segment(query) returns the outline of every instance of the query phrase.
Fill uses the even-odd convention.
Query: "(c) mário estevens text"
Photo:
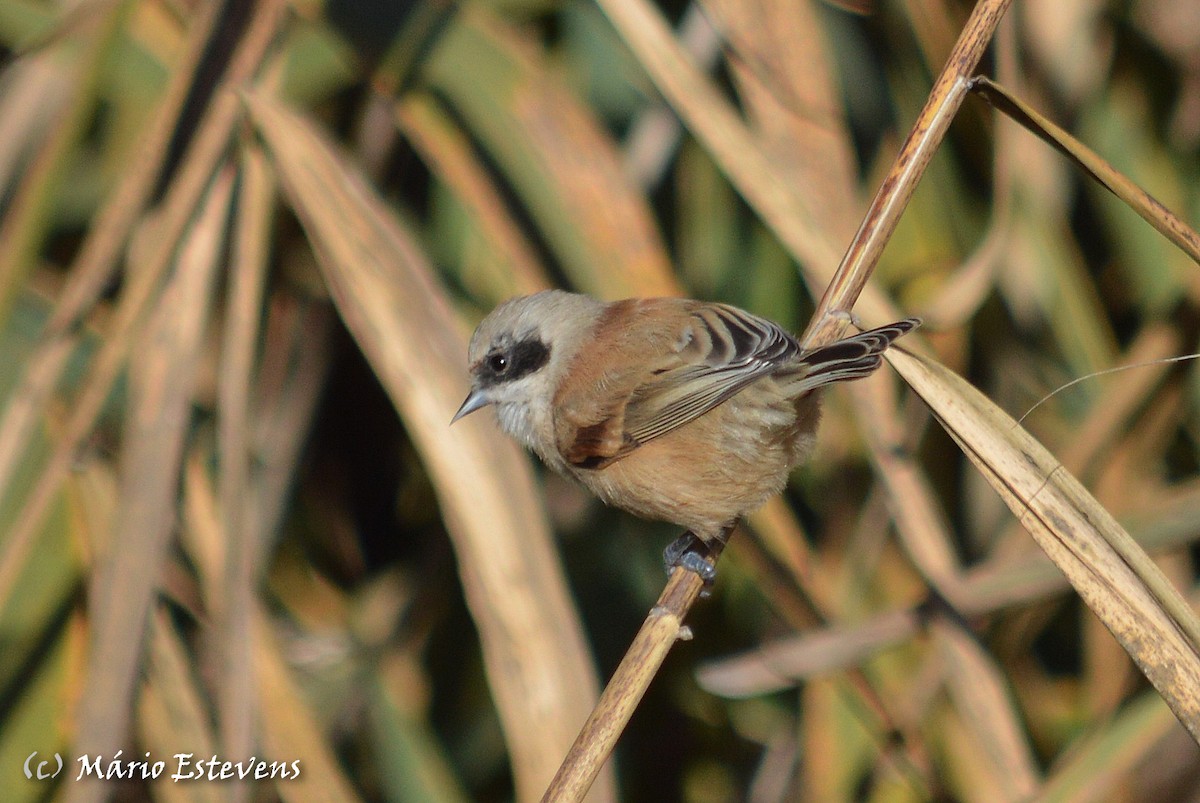
[[[298,778],[300,774],[300,763],[298,759],[290,762],[260,760],[255,755],[241,761],[224,760],[217,756],[196,758],[194,753],[181,753],[173,754],[173,771],[168,778],[173,781],[269,780],[274,779],[285,780]],[[122,760],[122,751],[118,751],[107,763],[102,756],[93,757],[85,755],[78,758],[80,769],[76,781],[87,777],[105,780],[130,779],[157,779],[168,769],[167,761],[151,759],[150,753],[146,753],[144,759]]]

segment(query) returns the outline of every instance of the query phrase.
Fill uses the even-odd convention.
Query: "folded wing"
[[[625,430],[633,441],[644,443],[692,421],[724,402],[755,381],[795,362],[802,350],[792,335],[770,321],[726,305],[711,304],[698,307],[691,317],[692,338],[680,352],[682,364],[654,376],[632,391],[625,415]]]
[[[560,414],[556,424],[559,447],[567,462],[579,468],[601,468],[640,446],[702,416],[765,375],[775,376],[795,397],[829,383],[865,376],[879,366],[882,353],[893,340],[917,327],[919,320],[910,319],[856,335],[805,353],[792,335],[772,322],[730,306],[671,299],[625,302],[614,311],[610,333],[603,339],[614,346],[596,365],[586,369],[575,392],[559,400]]]

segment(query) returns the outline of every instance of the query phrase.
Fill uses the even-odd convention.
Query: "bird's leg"
[[[715,581],[716,569],[707,559],[710,552],[704,541],[689,530],[685,532],[666,547],[663,554],[664,566],[669,575],[677,566],[693,572],[701,577],[707,587]]]
[[[720,530],[714,539],[708,540],[699,537],[689,530],[685,532],[666,547],[663,554],[665,569],[669,575],[677,565],[698,575],[704,582],[706,589],[713,585],[716,575],[716,570],[710,559],[715,560],[721,553],[734,527],[732,523]]]

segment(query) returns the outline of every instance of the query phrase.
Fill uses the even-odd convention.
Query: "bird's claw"
[[[676,566],[699,575],[704,584],[704,589],[701,593],[701,597],[707,597],[716,577],[716,569],[709,559],[712,553],[701,539],[688,531],[670,543],[663,552],[664,568],[669,576]]]

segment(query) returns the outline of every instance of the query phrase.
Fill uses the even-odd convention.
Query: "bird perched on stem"
[[[506,301],[481,321],[468,346],[471,390],[451,423],[487,405],[494,405],[500,428],[536,453],[551,468],[579,481],[607,503],[639,516],[678,524],[689,530],[664,552],[669,566],[682,565],[711,582],[715,572],[703,553],[718,554],[735,522],[781,491],[790,472],[812,448],[820,410],[817,389],[830,383],[864,377],[877,369],[890,343],[919,326],[919,319],[910,318],[806,351],[792,335],[773,322],[728,305],[676,298],[634,299],[605,303],[580,294],[551,290]]]

